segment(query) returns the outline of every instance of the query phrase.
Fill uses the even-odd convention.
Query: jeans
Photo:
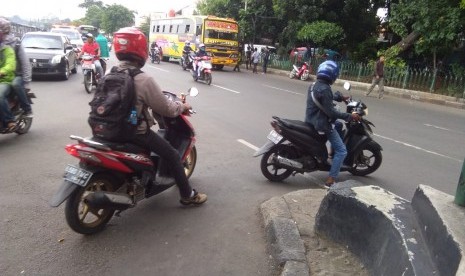
[[[0,83],[0,116],[4,124],[5,123],[14,122],[15,120],[13,115],[10,110],[8,100],[7,98],[11,91],[11,89],[10,84]]]
[[[149,129],[148,133],[144,134],[137,135],[131,142],[143,148],[149,149],[150,151],[155,153],[160,156],[163,161],[170,169],[171,174],[172,174],[179,189],[182,198],[189,198],[192,192],[192,188],[189,183],[185,173],[183,165],[182,165],[178,151],[171,146],[168,141],[167,141],[153,131]]]
[[[347,155],[347,151],[346,147],[341,138],[338,132],[334,129],[332,129],[328,135],[328,139],[334,152],[334,156],[333,158],[331,167],[329,172],[329,176],[335,178],[338,176],[339,172],[344,160]]]
[[[99,75],[100,73],[100,77],[103,77],[105,73],[104,71],[103,73],[103,68],[101,64],[100,60],[97,60],[93,61],[93,62],[96,67],[96,70]]]
[[[31,111],[31,106],[27,97],[24,85],[24,81],[23,81],[22,77],[18,76],[13,80],[12,85],[14,90],[19,100],[21,108],[26,112]]]

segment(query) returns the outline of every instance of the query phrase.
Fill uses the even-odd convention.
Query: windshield
[[[227,32],[210,29],[206,29],[205,32],[205,38],[221,39],[226,40],[237,40],[238,36],[238,34],[234,32]]]
[[[61,37],[54,36],[38,35],[26,35],[23,39],[21,43],[24,48],[32,48],[51,49],[63,49],[63,47]]]
[[[61,33],[66,35],[70,40],[77,40],[81,38],[80,34],[76,30],[76,32],[68,30],[62,29],[55,29],[50,31],[56,33]]]

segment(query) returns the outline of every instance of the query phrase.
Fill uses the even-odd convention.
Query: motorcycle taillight
[[[96,163],[102,163],[102,161],[94,154],[90,152],[82,150],[78,150],[80,149],[75,146],[77,145],[67,145],[65,148],[65,149],[68,153],[69,154],[80,159],[86,160],[89,161]]]

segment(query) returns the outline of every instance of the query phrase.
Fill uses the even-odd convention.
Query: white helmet
[[[188,41],[185,41],[185,45],[188,46],[190,46],[190,41],[186,40]]]

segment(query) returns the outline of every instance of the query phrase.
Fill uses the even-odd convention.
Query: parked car
[[[60,33],[44,32],[28,32],[23,37],[21,41],[23,47],[31,63],[32,69],[32,76],[49,76],[56,75],[61,77],[66,80],[68,79],[71,73],[77,73],[78,60],[72,44],[66,35]]]
[[[324,53],[322,54],[321,55],[318,48],[310,48],[311,52],[311,56],[314,57],[314,56],[326,58],[331,57],[331,59],[337,61],[341,60],[341,55],[337,52],[333,50],[329,49],[324,49]],[[304,55],[305,55],[307,51],[307,47],[298,47],[292,49],[289,54],[289,57],[291,61],[295,61],[296,63],[303,62]]]
[[[84,42],[82,38],[81,39],[81,35],[76,29],[70,28],[65,28],[59,27],[61,28],[52,28],[50,31],[50,32],[59,33],[65,34],[68,38],[77,51],[78,52],[80,52],[84,44]]]

